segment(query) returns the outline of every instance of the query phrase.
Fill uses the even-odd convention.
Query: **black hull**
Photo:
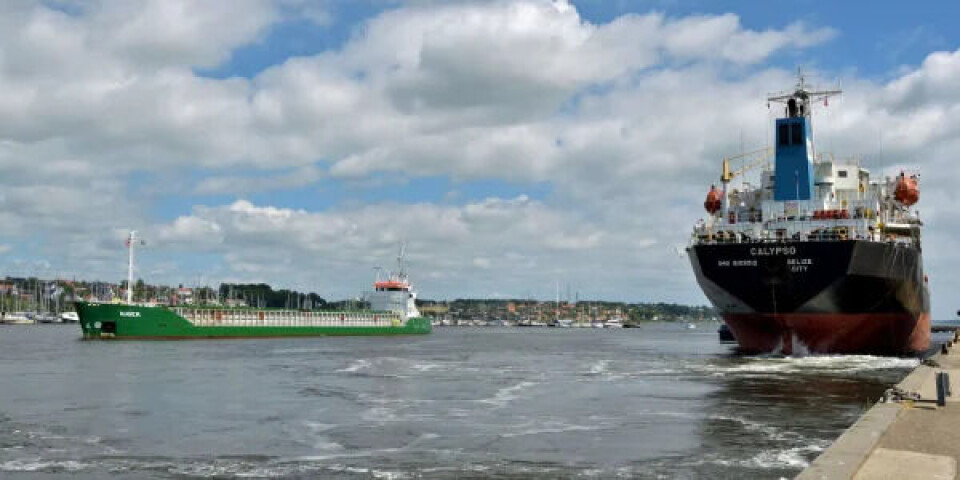
[[[707,244],[689,248],[690,257],[698,282],[706,295],[721,314],[742,347],[748,351],[792,353],[799,348],[818,353],[865,353],[898,355],[922,352],[929,346],[929,295],[923,271],[921,251],[913,247],[861,240],[843,241]]]

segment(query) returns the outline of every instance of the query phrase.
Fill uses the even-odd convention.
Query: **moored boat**
[[[4,312],[0,317],[0,323],[15,325],[19,325],[32,324],[36,323],[29,313],[25,312]]]
[[[720,342],[725,343],[735,343],[736,340],[727,324],[723,323],[719,327],[717,331]]]
[[[603,328],[621,328],[624,326],[622,321],[619,317],[615,317],[607,320],[603,324]]]

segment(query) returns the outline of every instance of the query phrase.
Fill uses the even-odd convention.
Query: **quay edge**
[[[907,375],[893,390],[916,395],[920,400],[904,399],[890,402],[878,401],[797,476],[796,480],[899,479],[957,479],[957,466],[960,459],[960,397],[960,352],[951,352],[948,347],[946,353],[939,353],[929,358]],[[946,397],[946,406],[936,407],[936,377],[941,372],[949,374],[951,396]]]

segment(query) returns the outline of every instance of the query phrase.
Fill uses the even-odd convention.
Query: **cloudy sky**
[[[124,231],[137,228],[149,244],[141,251],[138,275],[149,282],[192,284],[258,280],[318,292],[330,298],[352,297],[368,287],[375,265],[391,266],[398,241],[407,241],[410,269],[423,298],[495,296],[553,298],[557,282],[586,298],[705,304],[686,260],[675,253],[702,212],[703,196],[718,176],[721,156],[766,145],[775,113],[766,107],[766,94],[793,86],[795,67],[802,65],[816,84],[843,87],[845,94],[814,118],[820,150],[858,158],[876,173],[908,166],[924,171],[920,209],[925,221],[925,261],[931,277],[936,318],[954,317],[960,260],[952,235],[960,234],[956,189],[960,178],[960,34],[954,26],[958,6],[941,5],[936,16],[907,5],[878,9],[850,2],[794,2],[792,10],[777,2],[669,1],[509,1],[495,2],[236,0],[13,1],[0,5],[0,274],[118,280],[125,274]]]

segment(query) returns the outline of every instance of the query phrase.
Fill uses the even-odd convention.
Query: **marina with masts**
[[[12,325],[23,324],[76,322],[76,317],[72,309],[64,303],[60,282],[40,280],[34,277],[26,278],[8,278],[4,281],[0,281],[0,324],[7,324]]]

